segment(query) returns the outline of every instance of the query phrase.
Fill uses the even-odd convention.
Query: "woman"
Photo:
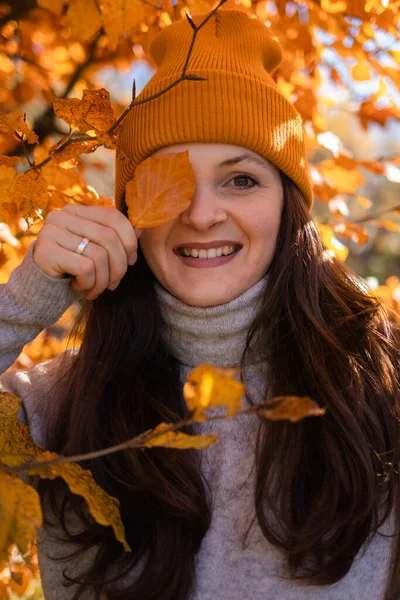
[[[399,597],[398,572],[398,524],[399,393],[398,367],[399,351],[385,311],[366,291],[362,280],[326,252],[310,215],[312,197],[300,117],[276,87],[271,75],[281,61],[280,47],[263,25],[242,11],[215,12],[198,34],[188,71],[206,80],[184,81],[156,99],[133,108],[124,122],[117,159],[116,208],[71,206],[51,212],[23,262],[0,289],[2,326],[2,370],[8,368],[26,342],[51,323],[83,292],[88,299],[75,330],[83,338],[80,349],[24,371],[6,371],[1,386],[23,397],[27,422],[36,441],[68,456],[125,441],[162,421],[176,422],[188,414],[182,396],[182,383],[193,366],[206,362],[222,366],[240,366],[249,404],[279,395],[307,395],[326,408],[326,415],[296,423],[272,422],[256,417],[199,423],[185,432],[219,432],[220,441],[203,451],[156,448],[145,451],[125,451],[84,463],[107,493],[118,497],[131,553],[125,553],[110,529],[92,522],[81,499],[67,492],[62,481],[39,482],[47,522],[37,541],[45,600],[79,598],[144,599],[148,600],[267,599],[392,600]],[[178,217],[158,227],[135,231],[126,216],[125,189],[138,164],[150,157],[187,150],[197,185],[190,205]],[[139,97],[147,98],[179,78],[193,31],[184,19],[162,31],[153,42],[152,53],[159,69]]]

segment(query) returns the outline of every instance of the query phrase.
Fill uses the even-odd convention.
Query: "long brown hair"
[[[363,280],[327,252],[297,187],[281,172],[285,198],[279,234],[261,309],[249,332],[245,359],[251,339],[269,366],[264,397],[289,394],[308,395],[328,410],[323,417],[306,419],[296,424],[261,420],[257,438],[255,502],[256,517],[266,539],[286,552],[290,574],[312,585],[331,584],[341,579],[349,570],[359,549],[398,507],[399,422],[400,400],[398,369],[400,355],[393,326],[381,304],[367,293]],[[126,554],[109,529],[94,523],[80,498],[71,494],[61,480],[36,482],[64,530],[66,540],[77,542],[76,556],[95,545],[99,549],[90,569],[68,580],[79,584],[74,599],[78,599],[86,587],[92,585],[97,599],[105,588],[108,566],[118,564],[120,574],[106,594],[111,600],[189,600],[195,585],[195,556],[211,522],[209,490],[201,475],[199,451],[156,448],[147,451],[127,450],[83,463],[107,492],[119,499],[127,538],[134,552]],[[66,455],[92,451],[126,440],[163,421],[175,422],[187,415],[180,379],[180,365],[167,351],[161,335],[162,319],[153,286],[154,278],[140,251],[137,260],[114,292],[107,291],[83,307],[72,336],[82,338],[81,346],[55,384],[47,417],[47,448]],[[399,598],[397,565],[400,557],[400,544],[396,542],[386,600]],[[135,582],[123,590],[115,591],[122,577],[141,562],[144,566]],[[68,510],[81,520],[84,530],[79,536],[67,531]]]

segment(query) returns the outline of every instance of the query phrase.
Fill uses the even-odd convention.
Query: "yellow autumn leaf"
[[[67,13],[69,21],[69,25],[73,33],[79,40],[83,41],[90,40],[102,26],[102,18],[95,0],[70,0]]]
[[[327,225],[318,223],[317,226],[322,242],[329,252],[343,262],[346,260],[349,251],[347,247],[338,240],[335,236],[332,227]]]
[[[16,466],[25,461],[29,460],[42,452],[42,448],[34,443],[30,435],[28,427],[19,421],[17,416],[21,403],[21,399],[13,394],[6,392],[0,394],[0,462],[10,467]]]
[[[37,474],[42,478],[54,479],[59,476],[67,483],[69,488],[73,493],[81,496],[86,500],[91,514],[100,525],[112,527],[117,540],[121,542],[126,551],[131,551],[130,547],[126,541],[124,533],[124,529],[119,510],[119,500],[108,495],[94,480],[91,472],[77,464],[78,463],[58,463],[35,468],[27,468],[27,472],[33,474]],[[41,462],[58,458],[58,454],[48,451],[44,451],[41,455],[35,458],[35,462]]]
[[[82,134],[92,130],[105,132],[114,124],[115,120],[110,102],[110,96],[108,91],[103,88],[95,90],[90,90],[84,89],[82,99],[74,98],[56,99],[53,104],[55,114],[61,119],[68,123],[72,129],[78,129]]]
[[[20,134],[24,134],[28,142],[32,144],[38,142],[38,137],[29,127],[24,120],[24,116],[21,110],[15,109],[11,111],[6,113],[0,114],[0,131],[5,132],[12,132],[16,131]]]
[[[238,413],[242,408],[242,398],[245,391],[245,387],[243,383],[235,380],[236,369],[228,369],[218,368],[212,365],[207,364],[203,364],[198,366],[189,373],[183,389],[184,397],[190,411],[193,411],[192,418],[198,421],[206,421],[206,416],[204,410],[214,407],[221,406],[226,407],[226,416],[231,417]]]
[[[21,481],[21,480],[6,473],[0,469],[0,513],[1,517],[0,538],[0,557],[5,558],[8,554],[8,549],[11,544],[15,543],[22,554],[26,552],[30,543],[35,539],[36,531],[42,524],[43,516],[39,496],[35,489]]]
[[[43,478],[53,479],[59,476],[63,478],[72,492],[83,497],[88,505],[91,514],[100,525],[112,527],[116,537],[123,545],[126,551],[131,551],[124,537],[124,529],[119,511],[119,501],[106,493],[94,480],[90,471],[83,468],[76,463],[60,463],[25,469],[29,474],[37,474]],[[54,459],[60,457],[55,453],[45,451],[39,446],[35,444],[30,435],[28,427],[18,421],[17,416],[20,406],[21,399],[10,393],[0,393],[0,462],[10,467],[16,467],[24,462],[32,459],[37,463]]]
[[[219,436],[215,434],[193,435],[189,435],[178,431],[170,431],[151,439],[144,443],[145,447],[149,448],[157,446],[181,449],[195,448],[196,449],[204,449],[216,442],[219,438]],[[172,425],[165,423],[160,423],[149,435],[163,431]]]
[[[274,404],[270,408],[260,409],[256,413],[273,421],[288,420],[292,422],[296,422],[311,416],[323,416],[326,412],[326,408],[320,408],[310,397],[286,396],[278,396],[270,402]]]
[[[21,216],[27,218],[31,218],[35,216],[35,212],[39,209],[44,209],[48,202],[47,182],[44,178],[38,171],[32,169],[23,174],[18,174],[13,181],[10,191],[10,200],[15,203]]]
[[[194,173],[189,160],[189,153],[186,149],[184,152],[172,153],[150,157],[144,161],[135,169],[134,178],[127,183],[125,200],[128,208],[128,218],[135,227],[142,228],[154,227],[164,224],[178,216],[183,210],[189,206],[195,190],[195,180]]]

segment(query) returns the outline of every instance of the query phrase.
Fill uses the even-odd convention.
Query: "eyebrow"
[[[240,162],[251,162],[256,164],[266,169],[268,168],[266,162],[262,159],[249,154],[243,154],[236,157],[231,158],[223,161],[219,164],[219,168],[230,166],[236,164]]]

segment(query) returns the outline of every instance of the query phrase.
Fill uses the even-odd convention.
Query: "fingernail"
[[[131,254],[128,259],[128,264],[132,266],[136,261],[137,257],[137,254],[135,253],[133,254]]]
[[[111,285],[108,286],[108,289],[112,291],[114,291],[117,287],[119,284],[119,282],[115,283]]]

